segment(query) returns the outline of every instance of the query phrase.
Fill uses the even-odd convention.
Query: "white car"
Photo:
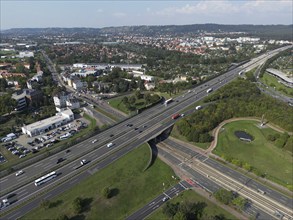
[[[23,154],[18,157],[21,158],[22,158],[26,156],[27,155]]]
[[[24,173],[24,171],[22,170],[18,171],[17,171],[15,175],[18,176]]]
[[[168,200],[169,199],[166,195],[162,200],[164,202]]]
[[[97,142],[97,139],[94,139],[92,142],[93,144]]]

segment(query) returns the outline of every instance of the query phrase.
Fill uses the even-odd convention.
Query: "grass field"
[[[279,80],[273,76],[272,76],[269,74],[265,73],[261,79],[262,82],[269,86],[273,88],[275,87],[277,91],[281,92],[281,93],[291,97],[293,97],[293,89],[285,86],[277,81]]]
[[[109,103],[112,107],[117,109],[127,114],[129,114],[129,111],[122,102],[122,98],[124,97],[117,97],[119,98],[114,98],[109,100]]]
[[[225,125],[220,133],[218,138],[218,142],[217,146],[213,152],[214,153],[220,156],[225,155],[239,160],[248,163],[254,167],[262,173],[266,173],[266,177],[283,185],[293,184],[293,177],[292,156],[287,152],[277,147],[271,142],[267,141],[266,138],[269,134],[273,134],[278,133],[270,128],[264,128],[260,129],[258,126],[259,122],[251,121],[243,121],[238,121],[229,123]],[[251,142],[244,142],[238,139],[233,133],[238,130],[245,131],[254,137],[254,140]]]
[[[177,197],[170,201],[171,203],[175,204],[178,202],[180,203],[184,201],[197,202],[203,202],[207,205],[204,209],[203,214],[201,219],[205,220],[206,219],[212,219],[213,216],[217,215],[221,215],[221,214],[225,216],[225,219],[235,219],[237,218],[220,207],[193,191],[186,191],[182,193]],[[162,207],[155,212],[146,219],[148,220],[167,220],[168,218],[163,212],[163,211]]]
[[[58,204],[57,206],[46,210],[40,207],[25,215],[22,219],[48,219],[48,215],[51,219],[55,219],[61,214],[65,214],[71,219],[101,219],[105,220],[122,219],[131,214],[161,193],[163,189],[162,184],[164,182],[166,187],[175,184],[175,180],[172,178],[173,172],[166,164],[157,159],[154,164],[147,170],[143,171],[150,158],[150,151],[147,145],[144,144],[109,166],[105,168],[61,195],[50,202],[54,204]],[[87,202],[87,208],[83,213],[76,215],[71,204],[76,197],[80,197]],[[114,195],[109,199],[105,199],[101,194],[101,190],[105,187],[109,187],[113,189]]]

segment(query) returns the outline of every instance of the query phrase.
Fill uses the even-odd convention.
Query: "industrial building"
[[[24,135],[25,134],[31,137],[42,134],[49,131],[53,129],[64,125],[74,120],[74,116],[73,112],[69,109],[58,113],[56,113],[56,115],[46,119],[27,125],[22,127],[22,131]]]

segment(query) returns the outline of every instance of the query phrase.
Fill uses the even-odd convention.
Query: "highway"
[[[177,196],[177,195],[185,190],[189,189],[191,186],[190,184],[185,181],[182,181],[177,184],[158,196],[143,207],[125,219],[128,220],[133,220],[144,219],[149,215],[155,211],[169,200]]]
[[[169,147],[174,156],[177,152],[183,153],[183,161],[178,165],[183,166],[187,166],[191,167],[196,170],[204,176],[205,174],[207,178],[221,186],[237,192],[248,198],[254,202],[266,207],[265,211],[271,214],[277,210],[282,212],[288,219],[293,216],[293,202],[292,198],[288,198],[280,193],[266,187],[256,181],[251,179],[240,173],[198,152],[194,149],[191,149],[181,145],[171,140],[167,139],[163,142]],[[266,193],[264,194],[260,193],[259,189]],[[210,187],[205,185],[206,188],[211,189]],[[210,191],[214,192],[213,190]]]
[[[211,87],[215,90],[225,85],[237,77],[239,72],[244,67],[239,67],[197,87],[190,93],[186,93],[184,97],[180,96],[166,107],[160,104],[137,115],[89,139],[71,147],[71,152],[67,155],[64,151],[49,157],[24,169],[25,173],[17,178],[14,173],[1,179],[1,199],[5,198],[8,193],[16,193],[20,200],[6,209],[12,208],[21,202],[35,195],[57,183],[68,179],[72,176],[77,174],[80,171],[73,168],[78,165],[80,160],[84,158],[91,161],[88,166],[103,159],[107,156],[113,160],[120,157],[120,153],[126,151],[126,153],[144,142],[153,138],[168,126],[172,125],[176,121],[170,119],[170,115],[176,113],[208,95],[205,90]],[[38,187],[34,186],[33,181],[38,177],[47,173],[53,169],[60,175],[48,183]],[[61,157],[67,159],[62,163],[57,165],[56,160]],[[250,66],[248,62],[243,66],[247,69],[254,68],[255,63]],[[109,142],[115,143],[111,149],[104,146]],[[94,145],[90,142],[95,139],[99,140]],[[133,127],[127,127],[126,124],[133,124]],[[258,65],[265,60],[258,60]],[[133,128],[139,128],[136,130]]]

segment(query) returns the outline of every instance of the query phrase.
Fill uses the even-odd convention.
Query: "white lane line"
[[[49,159],[51,161],[57,159],[57,157],[53,157]]]
[[[16,212],[15,214],[11,215],[11,219],[14,219],[13,216],[16,216],[20,214],[20,212]]]
[[[78,179],[76,179],[74,180],[69,182],[69,184],[72,184],[78,181]]]
[[[33,167],[38,167],[43,165],[43,163],[39,163],[41,164],[34,165]]]
[[[51,195],[52,194],[48,194],[48,195],[44,197],[44,200],[50,197]]]
[[[8,180],[9,179],[2,179],[0,182],[1,183],[2,183]]]
[[[47,164],[49,165],[42,167],[45,169],[47,169],[55,165],[53,164]]]

